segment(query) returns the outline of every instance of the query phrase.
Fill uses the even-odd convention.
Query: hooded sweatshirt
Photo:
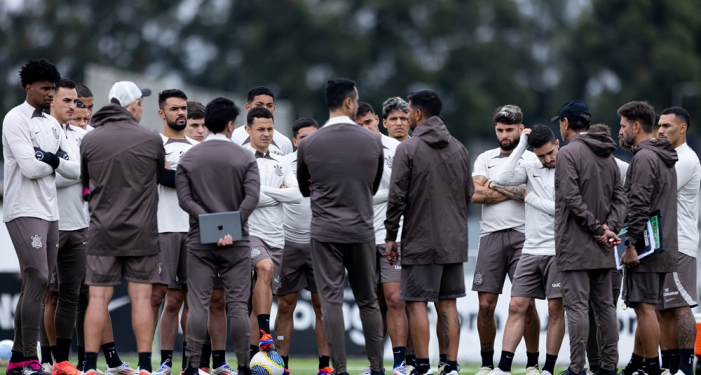
[[[471,176],[469,154],[463,145],[450,135],[446,126],[440,117],[434,115],[414,129],[412,137],[398,146],[393,163],[385,224],[387,241],[396,241],[402,215],[404,219],[401,237],[401,265],[462,263],[468,261],[467,207],[474,192],[474,186]]]
[[[629,199],[628,208],[628,228],[627,237],[634,247],[641,240],[646,224],[653,212],[661,209],[662,217],[663,242],[665,251],[641,259],[639,266],[629,269],[633,272],[654,272],[661,273],[674,272],[676,269],[678,246],[677,217],[677,176],[675,167],[678,157],[673,145],[667,140],[653,138],[639,143],[633,151],[634,155],[627,173],[625,188],[625,192]]]
[[[81,176],[84,185],[90,189],[89,209],[90,213],[90,229],[88,233],[88,255],[105,256],[140,256],[157,254],[159,251],[157,218],[158,198],[158,183],[164,174],[165,166],[165,153],[161,137],[156,131],[139,125],[131,114],[124,108],[115,104],[110,104],[101,109],[92,116],[92,124],[95,129],[84,136],[81,146]]]
[[[581,133],[574,136],[566,146],[561,147],[556,161],[555,174],[555,224],[556,258],[561,271],[580,270],[609,269],[615,266],[613,250],[600,245],[593,236],[604,234],[602,225],[607,224],[613,232],[618,232],[626,214],[627,199],[624,194],[619,167],[611,154],[618,146],[606,133]]]

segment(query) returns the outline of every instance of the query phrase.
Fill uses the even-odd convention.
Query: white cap
[[[135,101],[143,97],[147,97],[151,95],[151,89],[140,89],[134,82],[128,81],[119,81],[114,84],[110,90],[109,94],[110,102],[114,102],[113,99],[117,101],[121,106],[125,107],[131,104]]]

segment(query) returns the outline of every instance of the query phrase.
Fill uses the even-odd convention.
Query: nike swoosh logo
[[[669,299],[665,299],[665,302],[669,302],[675,299],[673,298]]]
[[[37,131],[36,133],[35,131],[35,134],[39,134],[40,132],[41,131]]]
[[[491,169],[492,168],[497,166],[488,166],[488,169]]]
[[[110,301],[110,302],[108,306],[108,311],[110,312],[118,309],[129,304],[130,300],[129,296],[123,296]]]

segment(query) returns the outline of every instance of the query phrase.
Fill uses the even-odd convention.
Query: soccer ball
[[[276,351],[272,350],[267,352],[263,351],[258,352],[251,360],[250,365],[252,375],[282,375],[284,371],[284,362],[281,356]]]
[[[12,355],[11,351],[13,346],[13,341],[11,340],[2,340],[4,341],[0,341],[0,365],[5,367],[8,363]]]

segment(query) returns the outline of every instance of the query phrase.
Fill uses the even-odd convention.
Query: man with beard
[[[617,110],[621,118],[619,135],[629,147],[633,147],[634,156],[627,173],[625,192],[629,198],[628,211],[628,228],[624,251],[620,261],[626,266],[623,289],[623,299],[628,306],[634,308],[638,322],[635,334],[636,338],[631,360],[624,370],[625,375],[630,375],[636,371],[651,375],[660,375],[658,348],[660,341],[660,324],[655,312],[655,306],[664,304],[663,298],[669,297],[666,293],[666,275],[677,270],[678,255],[677,176],[675,165],[678,159],[677,153],[669,140],[653,138],[655,113],[653,107],[646,102],[633,101],[625,104]],[[638,255],[644,247],[645,227],[652,216],[657,210],[661,211],[661,226],[664,251],[639,259]],[[673,332],[665,332],[665,335],[675,336]],[[674,302],[675,298],[670,298],[668,302]]]
[[[402,142],[410,138],[409,135],[408,110],[408,106],[406,101],[399,97],[393,97],[386,100],[383,104],[382,112],[383,120],[383,126],[387,129],[389,137],[393,138],[398,141]]]
[[[472,174],[475,190],[471,202],[483,204],[479,248],[472,289],[478,292],[479,308],[477,323],[481,346],[482,366],[476,375],[487,375],[493,368],[494,342],[496,335],[496,325],[494,312],[507,275],[512,282],[525,240],[525,213],[524,200],[526,193],[526,185],[512,186],[503,186],[493,183],[499,169],[518,145],[524,127],[522,123],[523,115],[520,108],[514,105],[507,105],[496,108],[493,118],[499,147],[482,153],[477,157]],[[538,373],[538,343],[540,324],[533,300],[528,306],[524,334],[528,356],[527,367],[527,375]],[[517,164],[539,161],[531,151],[524,151]]]

